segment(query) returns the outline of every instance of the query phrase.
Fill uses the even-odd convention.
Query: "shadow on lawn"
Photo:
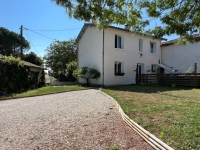
[[[114,90],[119,91],[137,92],[142,93],[155,93],[159,92],[172,91],[187,90],[191,90],[193,88],[189,87],[181,87],[179,86],[175,87],[169,86],[165,86],[149,85],[122,85],[120,86],[114,86],[104,87],[104,89]]]

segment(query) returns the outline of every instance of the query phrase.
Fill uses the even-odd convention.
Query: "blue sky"
[[[26,28],[33,30],[54,30],[71,29],[73,30],[57,31],[35,31],[48,37],[62,41],[63,40],[67,40],[70,38],[75,38],[80,31],[84,23],[83,21],[78,21],[74,19],[70,19],[65,12],[65,9],[57,5],[50,0],[0,0],[0,26],[6,28],[11,31],[18,33],[20,33],[20,26],[22,25]],[[46,53],[45,50],[50,44],[53,40],[47,38],[27,30],[24,30],[23,35],[31,44],[31,49],[27,52],[34,51],[37,55],[42,56]],[[36,46],[32,46],[32,44],[35,45]]]
[[[49,37],[53,39],[50,39],[42,36],[27,30],[24,30],[23,35],[31,44],[31,48],[28,52],[33,51],[42,58],[46,53],[45,49],[52,43],[54,39],[62,41],[63,40],[67,40],[70,38],[76,38],[82,27],[84,23],[83,21],[79,21],[68,17],[66,13],[64,8],[60,7],[50,0],[0,0],[0,26],[6,28],[11,31],[18,33],[20,33],[20,26],[22,25],[26,28],[32,30],[57,30],[70,29],[63,31],[34,31]],[[168,39],[168,40],[176,38],[176,36],[171,36],[169,37],[164,37]]]

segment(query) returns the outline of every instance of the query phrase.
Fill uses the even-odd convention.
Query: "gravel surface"
[[[21,150],[25,149],[32,150],[37,150],[39,149],[46,150],[105,150],[112,146],[117,145],[119,146],[119,150],[152,150],[152,148],[139,136],[126,125],[123,121],[117,110],[115,103],[110,99],[99,91],[100,90],[94,90],[77,91],[29,98],[25,98],[12,100],[0,101],[0,150],[6,150],[17,149]]]

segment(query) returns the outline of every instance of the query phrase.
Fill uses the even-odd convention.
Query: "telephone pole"
[[[20,55],[21,59],[23,55],[23,46],[22,45],[23,41],[22,43],[23,39],[23,26],[21,24],[20,33],[20,39],[21,37],[20,46]]]

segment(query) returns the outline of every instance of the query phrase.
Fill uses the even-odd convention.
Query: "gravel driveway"
[[[42,96],[12,100],[0,101],[0,149],[2,150],[18,149],[35,150],[39,149],[46,150],[54,150],[58,149],[65,150],[105,150],[110,147],[115,145],[119,145],[119,150],[151,150],[152,148],[124,123],[118,112],[114,102],[98,90],[91,89],[93,90],[78,91]]]

